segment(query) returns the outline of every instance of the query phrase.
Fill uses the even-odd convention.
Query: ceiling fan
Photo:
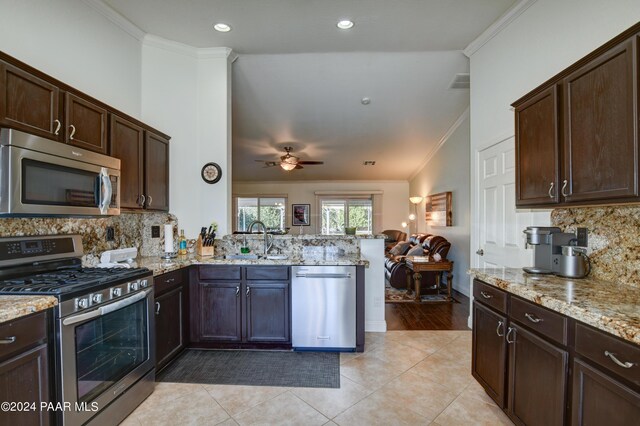
[[[269,167],[280,166],[283,170],[287,171],[291,171],[295,169],[303,169],[302,165],[321,165],[325,163],[322,161],[307,161],[301,160],[297,157],[291,154],[293,147],[284,147],[286,154],[280,157],[280,161],[273,161],[255,160],[255,161],[264,163],[265,167]]]

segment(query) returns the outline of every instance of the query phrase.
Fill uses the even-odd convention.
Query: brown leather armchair
[[[385,254],[392,248],[400,241],[406,241],[407,235],[406,233],[400,230],[385,230],[381,233],[385,235]]]

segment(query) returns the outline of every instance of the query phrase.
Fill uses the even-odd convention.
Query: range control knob
[[[84,298],[80,298],[82,299],[76,299],[76,303],[79,308],[84,309],[88,307],[88,299]]]
[[[131,282],[129,285],[130,291],[137,291],[139,288],[139,282],[135,281],[137,282]]]
[[[97,304],[102,302],[102,295],[100,294],[94,294],[93,296],[92,294],[92,299],[93,303]]]
[[[120,288],[113,288],[112,291],[112,297],[120,297],[122,294],[122,289]]]
[[[148,286],[148,282],[147,279],[144,279],[140,281],[140,287],[142,288],[146,288]]]

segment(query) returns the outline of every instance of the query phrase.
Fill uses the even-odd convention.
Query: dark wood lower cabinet
[[[245,291],[246,303],[245,315],[246,329],[246,340],[250,342],[288,342],[290,338],[289,286],[289,282],[247,282]]]
[[[571,425],[592,425],[621,426],[636,424],[640,419],[640,394],[576,358],[573,363],[573,386],[572,417]]]
[[[199,311],[197,315],[198,324],[194,329],[195,335],[191,340],[198,341],[215,341],[238,342],[242,341],[242,317],[241,300],[242,282],[199,282],[198,286],[199,300]]]
[[[539,425],[544,426],[561,425],[565,424],[566,393],[567,395],[568,352],[550,343],[519,326],[510,323],[511,330],[509,349],[509,365],[508,410],[512,419],[518,424],[535,426]]]
[[[490,309],[474,301],[473,307],[472,360],[472,374],[485,389],[487,393],[496,403],[501,408],[505,408],[506,359],[506,343],[504,337],[506,329],[506,318]]]
[[[156,350],[156,367],[159,371],[178,353],[185,347],[185,339],[183,323],[183,306],[184,294],[183,289],[181,286],[155,297]]]

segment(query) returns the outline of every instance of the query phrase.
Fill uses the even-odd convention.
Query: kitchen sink
[[[262,257],[261,255],[255,254],[231,254],[229,255],[225,255],[224,257],[225,259],[236,260],[256,260]]]

